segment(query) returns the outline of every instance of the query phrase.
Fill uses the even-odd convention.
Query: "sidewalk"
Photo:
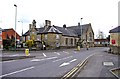
[[[118,78],[114,78],[116,77],[110,72],[111,69],[120,67],[119,62],[120,55],[119,57],[119,55],[111,54],[107,53],[109,52],[100,52],[100,54],[94,55],[94,56],[90,58],[88,62],[84,68],[78,76],[79,77],[91,77],[96,78],[100,77],[103,78],[101,77],[105,78],[104,77],[112,79],[112,78],[116,79]]]

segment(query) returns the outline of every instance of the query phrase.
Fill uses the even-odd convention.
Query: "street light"
[[[22,23],[22,36],[23,34],[23,21],[17,21],[20,22]]]
[[[82,19],[84,18],[81,18],[81,41],[82,39]]]
[[[18,5],[14,4],[15,10],[15,51],[16,49],[16,27],[17,23],[16,25],[17,19],[17,6]]]

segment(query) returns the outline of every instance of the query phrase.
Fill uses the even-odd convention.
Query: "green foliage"
[[[29,47],[33,47],[34,45],[34,41],[32,40],[28,40],[27,42],[26,40],[26,45]]]

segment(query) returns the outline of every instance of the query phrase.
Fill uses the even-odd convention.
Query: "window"
[[[71,37],[71,45],[73,45],[73,39]]]
[[[2,35],[2,31],[0,31],[0,35]]]
[[[56,39],[60,39],[59,35],[57,33],[56,35]]]
[[[89,41],[92,41],[92,33],[90,31],[89,36]]]
[[[67,37],[65,41],[66,45],[68,44],[68,39]]]
[[[45,39],[47,39],[47,34],[45,34]]]
[[[30,36],[28,36],[28,40],[30,40]]]
[[[76,40],[75,38],[74,43],[76,46]]]
[[[2,41],[2,37],[0,37],[0,41]]]

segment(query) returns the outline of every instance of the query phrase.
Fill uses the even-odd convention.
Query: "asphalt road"
[[[101,62],[105,60],[104,59],[107,57],[104,57],[104,53],[105,53],[105,55],[108,53],[103,52],[108,50],[108,48],[90,48],[89,50],[83,49],[80,50],[82,51],[75,51],[75,49],[54,50],[46,51],[41,51],[31,52],[31,55],[35,55],[36,57],[37,58],[32,58],[26,59],[16,60],[0,62],[0,65],[2,65],[2,75],[1,73],[0,77],[61,77],[69,71],[79,63],[83,61],[84,59],[93,54],[95,54],[90,60],[90,62],[88,62],[88,65],[90,65],[89,64],[91,65],[85,67],[86,68],[85,70],[90,68],[92,67],[92,70],[89,70],[89,72],[93,71],[94,69],[93,67],[96,67],[95,70],[98,68],[94,64],[94,63],[95,62],[101,59],[102,59]],[[88,73],[84,71],[81,71],[83,72],[82,76],[86,77],[85,73]],[[6,53],[4,54],[13,56],[15,55],[14,53],[10,54]],[[99,76],[103,76],[105,75],[100,75],[97,73],[95,73]],[[100,70],[99,70],[99,72],[105,72]],[[81,77],[81,72],[80,74],[78,77]],[[99,55],[103,55],[103,56],[98,57]],[[98,64],[99,66],[99,63],[95,63]],[[93,63],[93,64],[91,64],[90,63]],[[103,69],[104,71],[104,68]]]

